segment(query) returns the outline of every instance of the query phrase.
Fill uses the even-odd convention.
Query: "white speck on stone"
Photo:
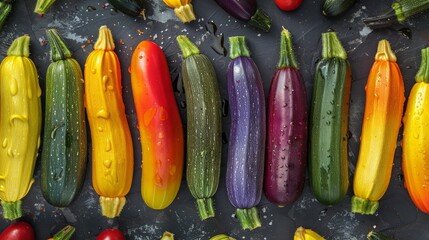
[[[367,37],[373,30],[365,25],[361,31],[359,33],[361,37]]]

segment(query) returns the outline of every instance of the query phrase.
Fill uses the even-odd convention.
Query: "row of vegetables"
[[[364,21],[370,28],[381,28],[390,26],[397,23],[403,23],[406,19],[423,12],[429,10],[429,0],[420,1],[410,0],[398,0],[393,3],[391,8],[381,15],[364,19]],[[214,1],[229,14],[237,19],[247,22],[252,26],[264,31],[269,31],[271,27],[271,20],[268,14],[258,8],[256,0],[216,0]],[[145,9],[146,1],[142,0],[108,0],[111,5],[116,9],[124,13],[133,17],[141,17],[145,18]],[[177,16],[183,23],[187,23],[196,19],[192,4],[192,0],[162,0],[168,7],[172,8]],[[321,0],[321,12],[328,17],[336,17],[344,13],[355,4],[356,0]],[[287,12],[296,10],[302,4],[303,0],[273,0],[279,9]],[[0,0],[0,31],[8,16],[12,9],[12,5],[15,0]],[[57,0],[37,0],[34,10],[34,12],[42,15],[46,13]]]

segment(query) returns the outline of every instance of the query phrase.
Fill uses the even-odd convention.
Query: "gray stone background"
[[[165,7],[161,0],[148,0],[146,4],[147,19],[135,19],[113,10],[106,0],[60,0],[42,17],[33,13],[35,0],[16,0],[12,14],[0,35],[0,59],[4,58],[7,48],[16,37],[28,33],[31,37],[31,56],[38,68],[41,88],[45,89],[45,75],[49,60],[49,50],[44,33],[46,28],[56,28],[67,42],[75,57],[82,66],[91,51],[101,25],[107,25],[112,31],[116,44],[116,51],[122,64],[124,100],[132,134],[135,152],[135,168],[132,188],[127,197],[127,202],[121,216],[111,221],[101,216],[97,196],[91,185],[91,168],[89,163],[85,184],[79,198],[68,208],[58,209],[51,206],[43,199],[40,189],[40,165],[36,165],[35,175],[36,181],[23,202],[24,219],[34,226],[38,239],[46,239],[67,224],[76,226],[75,239],[94,239],[104,228],[119,227],[129,239],[158,239],[165,230],[175,232],[177,239],[206,239],[218,233],[226,233],[238,239],[292,239],[294,230],[301,225],[315,230],[328,239],[365,239],[366,234],[373,228],[399,239],[429,239],[429,217],[416,209],[403,186],[401,163],[400,135],[389,189],[380,202],[380,208],[374,216],[364,216],[351,213],[350,208],[351,189],[342,203],[333,207],[323,206],[313,197],[307,183],[301,198],[293,205],[279,208],[263,198],[259,206],[262,227],[253,231],[243,231],[234,217],[234,209],[227,200],[225,185],[225,169],[228,144],[223,144],[222,174],[219,188],[215,197],[216,217],[202,222],[197,214],[193,199],[184,180],[176,200],[164,211],[150,210],[143,202],[140,195],[141,162],[139,136],[131,91],[128,69],[133,48],[142,40],[152,40],[162,47],[167,57],[179,107],[185,99],[179,74],[181,59],[175,37],[180,34],[187,34],[214,63],[220,84],[222,97],[226,99],[226,70],[229,59],[213,50],[216,42],[223,34],[226,49],[228,45],[227,37],[235,35],[245,35],[253,57],[261,72],[267,94],[278,58],[280,29],[283,25],[293,33],[295,49],[308,92],[311,93],[315,63],[320,56],[321,43],[320,34],[330,28],[335,30],[347,51],[353,74],[350,115],[349,166],[351,182],[356,164],[365,96],[364,88],[369,70],[372,65],[378,41],[387,38],[398,58],[398,62],[403,74],[407,97],[414,82],[414,77],[420,63],[420,51],[429,41],[428,14],[419,15],[402,25],[388,29],[373,31],[363,25],[362,18],[380,13],[391,5],[391,1],[360,1],[344,15],[334,19],[327,19],[321,14],[319,1],[304,0],[303,5],[295,12],[287,13],[280,11],[271,0],[258,0],[259,5],[271,16],[273,23],[272,30],[268,33],[260,32],[229,16],[212,0],[194,0],[194,7],[198,20],[186,25],[178,21],[171,9]],[[229,115],[223,118],[226,137],[229,130]],[[210,21],[218,27],[216,32],[206,30]],[[0,219],[0,231],[10,223]],[[185,124],[185,109],[181,107],[181,113]],[[404,35],[411,30],[411,37]]]

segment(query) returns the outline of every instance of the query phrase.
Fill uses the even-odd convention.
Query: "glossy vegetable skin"
[[[237,36],[239,37],[230,37],[230,53],[231,61],[229,64],[227,72],[227,82],[231,121],[229,143],[226,179],[227,192],[229,200],[233,206],[237,208],[236,213],[243,229],[254,229],[261,226],[256,205],[260,202],[263,185],[264,162],[266,130],[266,123],[265,100],[262,80],[258,68],[254,62],[250,57],[250,53],[245,42],[245,37]]]
[[[348,178],[348,140],[347,136],[348,128],[349,106],[352,76],[350,66],[347,60],[347,55],[338,38],[335,32],[322,33],[322,59],[317,63],[313,89],[312,103],[310,115],[309,168],[310,185],[315,196],[319,202],[328,205],[333,205],[341,201],[344,197],[347,191],[349,183]]]
[[[143,0],[108,0],[111,5],[116,9],[122,12],[123,13],[133,17],[137,17],[141,16],[141,17],[145,18],[145,12],[144,5],[145,1]]]
[[[119,229],[114,228],[112,229],[106,229],[99,234],[96,239],[97,240],[126,240],[126,239],[124,235]]]
[[[304,185],[306,169],[307,147],[307,98],[303,79],[298,69],[298,65],[293,51],[291,35],[285,28],[281,34],[280,58],[277,66],[277,70],[273,77],[268,97],[268,112],[266,160],[265,166],[264,189],[265,195],[269,201],[281,206],[293,203],[301,195]]]
[[[369,74],[366,86],[366,98],[361,137],[360,149],[355,172],[353,188],[355,193],[352,199],[352,212],[364,214],[374,214],[378,207],[378,201],[383,196],[386,191],[390,181],[398,134],[400,128],[404,102],[405,100],[403,79],[399,68],[396,62],[396,57],[392,51],[388,40],[381,40],[378,45],[378,48],[374,63]]]
[[[294,240],[325,240],[325,238],[324,238],[314,231],[310,229],[306,229],[302,227],[298,227],[294,234]]]
[[[405,186],[413,202],[419,210],[425,213],[429,213],[429,168],[427,168],[427,164],[429,149],[429,129],[427,125],[429,122],[429,116],[426,112],[429,108],[429,47],[422,50],[422,59],[420,68],[415,78],[416,82],[413,87],[409,96],[406,111],[403,120],[404,125],[402,145],[402,167],[404,175]]]
[[[84,181],[86,171],[87,157],[87,144],[86,127],[84,103],[84,88],[82,72],[78,62],[71,57],[71,53],[65,43],[54,29],[48,29],[46,33],[48,37],[51,50],[51,63],[48,68],[46,76],[46,108],[44,120],[44,133],[42,154],[41,161],[41,187],[44,198],[51,204],[58,207],[66,207],[78,196]]]
[[[251,25],[261,30],[268,32],[271,27],[271,20],[267,14],[257,7],[257,0],[215,0],[218,4],[220,6],[229,14],[235,18],[248,22]]]
[[[345,12],[350,8],[353,6],[356,1],[357,0],[323,0],[322,3],[322,14],[328,17],[334,17],[340,15]]]
[[[276,5],[282,10],[285,11],[291,11],[295,10],[302,4],[303,0],[275,0]]]
[[[30,37],[25,35],[14,40],[0,66],[0,139],[2,143],[0,150],[0,194],[1,204],[3,208],[3,218],[13,220],[22,216],[21,203],[21,199],[29,193],[30,188],[34,181],[33,175],[40,142],[40,136],[42,119],[41,104],[41,91],[38,80],[38,76],[36,68],[33,62],[29,57],[30,51]]]
[[[213,208],[212,198],[217,191],[220,175],[220,169],[222,154],[222,126],[221,99],[215,70],[211,62],[206,56],[201,54],[197,47],[185,36],[181,35],[176,38],[182,51],[183,60],[182,67],[182,75],[186,94],[187,112],[187,174],[186,176],[190,192],[196,200],[200,216],[203,220],[215,216],[215,212]]]
[[[160,47],[154,43],[149,41],[143,41],[136,47],[132,56],[130,69],[131,77],[131,83],[139,128],[142,150],[142,168],[141,193],[144,201],[150,208],[157,209],[164,209],[172,203],[178,193],[182,178],[184,159],[184,138],[181,119],[172,86],[170,74],[165,56]]]
[[[121,72],[120,64],[117,56],[114,50],[115,46],[111,32],[106,26],[101,26],[99,32],[99,37],[86,61],[85,68],[85,99],[88,121],[90,126],[92,143],[92,181],[94,189],[100,197],[100,203],[103,216],[110,218],[118,216],[122,210],[126,202],[125,196],[130,190],[132,181],[134,160],[132,140],[125,112],[125,107],[122,99]]]
[[[56,1],[57,0],[37,0],[36,5],[34,11],[34,12],[42,15],[46,13],[49,9]]]
[[[22,221],[18,221],[11,224],[0,234],[0,240],[34,240],[35,238],[35,234],[33,229],[31,225],[27,223]]]
[[[3,27],[6,20],[12,9],[12,3],[15,1],[13,0],[4,0],[0,1],[0,32],[2,28]]]
[[[235,239],[224,234],[221,234],[217,235],[213,237],[210,238],[210,240],[235,240]]]
[[[166,5],[171,8],[173,8],[176,15],[180,20],[181,22],[185,23],[190,22],[196,19],[192,4],[191,5],[192,0],[163,0]]]

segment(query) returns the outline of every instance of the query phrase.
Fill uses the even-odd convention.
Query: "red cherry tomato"
[[[33,240],[35,239],[35,235],[33,229],[31,225],[25,222],[17,222],[10,224],[0,235],[0,240]]]
[[[100,233],[96,239],[97,240],[126,240],[126,239],[123,233],[118,229],[107,229]]]
[[[284,11],[292,11],[296,9],[302,4],[303,0],[275,0],[275,2],[280,9]]]

